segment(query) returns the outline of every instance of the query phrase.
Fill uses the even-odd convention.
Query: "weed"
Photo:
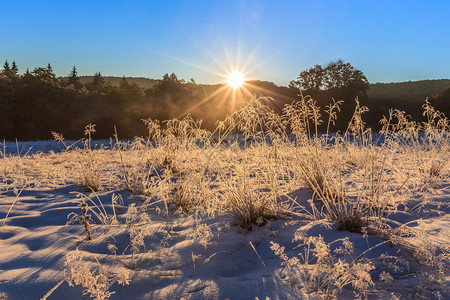
[[[239,185],[234,183],[228,185],[228,190],[226,190],[223,197],[225,198],[227,202],[228,210],[241,227],[241,228],[251,230],[253,225],[260,226],[266,224],[268,220],[279,218],[277,201],[276,196],[272,193],[260,189],[258,182],[259,176],[251,177],[245,174],[245,169],[244,172],[243,181]]]
[[[110,298],[115,292],[108,289],[116,282],[122,285],[129,285],[130,272],[124,268],[120,268],[118,273],[112,274],[103,266],[97,261],[96,267],[92,268],[86,263],[85,254],[78,249],[67,255],[65,263],[66,268],[65,273],[65,279],[70,286],[80,285],[83,289],[83,295],[87,295],[97,300],[105,300]]]
[[[285,248],[276,243],[272,242],[271,248],[274,252],[282,261],[282,265],[290,283],[295,286],[302,285],[308,293],[317,292],[323,293],[323,298],[328,299],[335,298],[340,291],[346,286],[351,284],[357,294],[365,295],[369,287],[374,285],[369,272],[375,268],[370,261],[359,260],[359,261],[352,260],[350,256],[353,252],[353,244],[347,239],[339,239],[327,245],[321,236],[318,236],[303,237],[297,236],[295,240],[300,241],[300,246],[305,250],[297,256],[289,258],[285,253]],[[330,248],[330,244],[341,242],[341,247],[337,247],[333,252]]]
[[[212,242],[213,235],[210,228],[205,224],[197,224],[193,233],[188,236],[188,238],[194,239],[198,241],[205,249],[206,251],[206,247]]]
[[[128,233],[130,240],[130,244],[125,250],[125,251],[129,248],[132,254],[131,259],[131,263],[134,264],[134,270],[137,266],[136,263],[136,257],[140,252],[141,248],[145,248],[145,238],[152,233],[148,230],[148,226],[151,222],[151,220],[147,213],[144,210],[145,206],[141,206],[139,210],[133,202],[128,208],[126,215],[126,225],[128,228]]]
[[[86,240],[91,240],[90,224],[91,216],[92,215],[88,214],[89,208],[86,202],[85,202],[83,198],[79,206],[81,207],[81,212],[82,214],[79,218],[80,223],[84,224],[84,228],[86,233]]]
[[[92,223],[94,223],[91,212],[102,225],[117,225],[118,223],[115,212],[114,206],[117,201],[117,196],[112,195],[112,206],[113,215],[109,216],[103,204],[98,195],[94,193],[94,197],[97,201],[97,203],[90,197],[87,196],[82,193],[76,193],[76,196],[81,199],[76,201],[81,209],[81,216],[73,212],[66,217],[69,219],[68,224],[70,224],[77,221],[84,225],[84,229],[86,233],[86,240],[92,240],[91,231]]]
[[[419,243],[414,248],[414,256],[421,267],[421,275],[423,279],[421,285],[426,285],[431,286],[437,284],[445,284],[446,277],[450,269],[450,248],[447,244],[442,247],[438,247],[423,230],[415,230],[415,237],[414,241]]]

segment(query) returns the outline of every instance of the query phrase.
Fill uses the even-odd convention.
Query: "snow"
[[[306,250],[294,236],[319,237],[335,251],[345,238],[353,244],[354,250],[347,259],[364,259],[374,265],[375,269],[369,272],[374,283],[366,292],[369,299],[386,299],[394,296],[404,299],[419,295],[429,298],[449,298],[448,257],[436,258],[450,242],[450,183],[447,164],[438,183],[417,189],[415,173],[405,174],[393,168],[385,183],[401,186],[407,176],[411,193],[397,196],[396,201],[404,203],[404,207],[390,213],[387,218],[392,230],[384,232],[396,235],[395,230],[406,230],[396,238],[400,242],[396,245],[390,236],[339,231],[337,222],[323,218],[311,219],[311,192],[298,182],[287,182],[281,188],[287,191],[280,199],[295,199],[296,204],[305,208],[269,221],[261,227],[253,226],[251,230],[241,228],[229,213],[217,214],[185,213],[169,208],[158,196],[129,192],[120,185],[118,175],[123,167],[116,150],[98,146],[91,152],[101,171],[101,179],[104,189],[97,192],[86,191],[77,183],[89,166],[82,150],[63,151],[60,144],[50,141],[19,143],[19,155],[13,149],[17,148],[15,143],[7,144],[6,157],[2,157],[0,173],[4,173],[0,185],[0,299],[40,299],[55,287],[47,299],[87,299],[86,289],[78,285],[73,286],[75,273],[92,281],[100,274],[105,274],[107,290],[113,293],[110,299],[256,299],[321,299],[321,293],[311,293],[302,285],[292,285],[280,258],[271,247],[273,242],[285,248],[284,253],[291,259]],[[436,264],[426,267],[445,269],[444,280],[439,284],[425,283],[434,270],[423,267],[415,250],[424,248],[426,243],[436,257],[427,257]],[[155,148],[150,154],[136,150],[123,151],[125,164],[140,167],[165,151]],[[99,216],[107,215],[103,222],[92,211],[91,240],[86,240],[85,226],[78,221],[81,211],[79,204],[83,198]],[[362,184],[364,170],[354,170],[349,167],[346,184],[349,189],[348,197],[358,197],[358,186]],[[199,159],[200,154],[188,150],[175,158],[181,164],[192,159]],[[337,297],[343,299],[355,297],[352,285],[346,285]],[[224,148],[219,155],[232,161],[236,159],[233,147]],[[393,279],[393,284],[383,283],[380,279],[381,272],[389,272]],[[216,172],[227,171],[227,165],[207,165]],[[256,156],[254,152],[242,155],[241,165]],[[396,166],[403,159],[400,153],[389,165]],[[283,176],[290,173],[281,167],[271,166]],[[364,159],[362,152],[355,153],[354,164]],[[413,168],[414,161],[405,161],[403,167]],[[160,176],[160,172],[155,169],[153,178]],[[155,186],[150,185],[146,188],[151,192]],[[105,145],[105,140],[95,144]]]

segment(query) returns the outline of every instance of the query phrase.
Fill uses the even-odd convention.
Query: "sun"
[[[240,88],[244,83],[245,80],[243,75],[241,72],[237,71],[234,71],[228,75],[227,78],[227,84],[234,89]]]

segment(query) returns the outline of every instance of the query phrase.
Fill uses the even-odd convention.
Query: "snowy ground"
[[[318,148],[317,145],[294,146],[291,141],[268,144],[251,141],[246,147],[218,143],[207,146],[177,138],[165,140],[157,147],[143,143],[97,150],[79,149],[48,153],[8,154],[0,159],[0,299],[89,299],[251,299],[319,299],[323,297],[385,299],[449,299],[450,175],[448,160],[448,139],[438,147],[418,149],[411,146],[362,146],[351,143]],[[345,197],[344,206],[362,213],[363,223],[358,230],[340,230],[340,221],[334,219],[304,178],[310,173],[316,176],[317,169],[324,173],[325,183],[333,187],[323,194],[335,204]],[[81,205],[87,202],[91,240],[88,239]],[[253,209],[260,217],[244,226],[242,215]],[[57,142],[42,142],[42,148],[51,149]]]
[[[1,143],[2,147],[0,150],[0,152],[4,153],[8,155],[24,155],[40,153],[46,153],[53,152],[57,153],[65,150],[65,146],[61,143],[56,143],[50,140],[43,140],[39,141],[26,141],[16,142],[6,141]],[[95,149],[106,148],[110,148],[116,142],[107,140],[94,140],[92,146]],[[65,142],[67,146],[73,148],[83,148],[84,144],[82,140],[76,141],[70,140]]]

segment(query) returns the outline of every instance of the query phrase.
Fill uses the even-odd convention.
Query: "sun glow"
[[[227,84],[233,88],[234,89],[240,88],[244,83],[245,80],[243,75],[241,72],[237,71],[234,71],[228,75],[227,78]]]
[[[206,48],[203,50],[220,69],[209,68],[176,57],[170,56],[165,53],[157,53],[159,54],[206,72],[213,74],[216,78],[220,78],[221,83],[217,84],[217,88],[209,93],[200,101],[194,104],[179,114],[176,118],[181,118],[187,115],[206,103],[213,101],[221,110],[226,109],[229,115],[233,114],[236,109],[245,105],[246,101],[255,97],[255,93],[267,92],[269,95],[273,95],[273,91],[270,91],[260,86],[257,86],[251,81],[256,79],[252,75],[257,69],[267,61],[270,57],[266,59],[255,61],[256,48],[251,51],[244,60],[240,43],[234,56],[224,45],[224,51],[225,59],[220,59],[214,55]],[[279,96],[284,97],[284,95]]]

